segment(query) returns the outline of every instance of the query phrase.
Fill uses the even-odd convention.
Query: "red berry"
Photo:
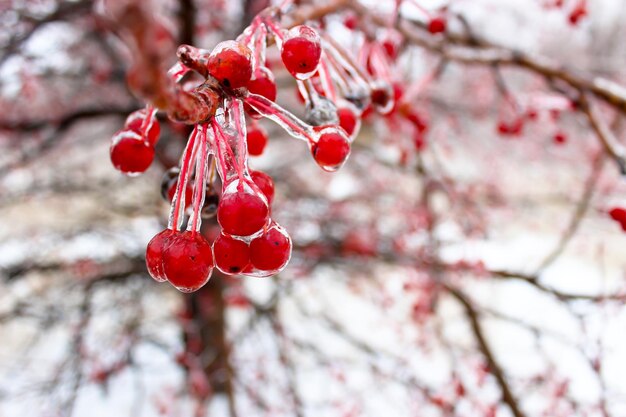
[[[258,190],[251,190],[238,189],[231,192],[225,192],[220,201],[217,212],[217,219],[224,232],[231,235],[240,236],[250,236],[262,229],[267,223],[269,216],[269,209],[267,203]]]
[[[250,258],[252,266],[260,271],[275,272],[279,272],[288,262],[291,256],[292,244],[289,235],[279,226],[275,224],[266,231],[260,236],[252,240],[250,244]]]
[[[258,156],[262,154],[266,146],[268,141],[268,137],[266,133],[263,129],[258,126],[248,127],[247,134],[247,141],[248,153],[252,156]]]
[[[275,191],[274,182],[271,177],[267,174],[263,172],[259,171],[251,171],[250,174],[251,178],[260,190],[265,196],[270,206],[273,200]]]
[[[154,158],[154,148],[144,142],[142,138],[135,132],[128,130],[124,130],[119,132],[113,137],[110,152],[111,162],[116,169],[128,175],[136,175],[142,173],[148,169]]]
[[[169,282],[182,292],[191,292],[199,289],[209,281],[214,265],[212,252],[210,244],[200,233],[188,231],[174,234],[169,238],[169,243],[163,251],[163,270]]]
[[[350,153],[350,142],[344,131],[339,128],[331,128],[322,129],[318,141],[312,145],[311,150],[313,156],[316,161],[324,170],[331,171],[337,170],[346,160]]]
[[[289,72],[295,77],[299,79],[305,79],[310,77],[316,70],[321,57],[321,44],[320,39],[316,31],[307,25],[302,25],[292,28],[289,32],[287,37],[282,45],[281,54],[282,61]]]
[[[583,17],[584,18],[587,14],[586,6],[584,1],[580,1],[578,4],[572,11],[568,17],[569,21],[571,25],[577,25]]]
[[[277,96],[277,88],[272,73],[266,68],[260,68],[260,70],[256,72],[255,77],[249,81],[248,85],[248,89],[250,93],[261,95],[272,101],[275,101]]]
[[[151,146],[155,146],[158,141],[160,133],[160,125],[156,117],[152,117],[147,121],[145,127],[144,124],[147,114],[146,108],[132,112],[127,118],[125,124],[126,129],[134,131],[147,140],[147,141]],[[141,131],[143,126],[145,130]]]
[[[232,40],[219,43],[211,53],[208,59],[207,66],[209,74],[219,81],[224,87],[235,89],[247,86],[250,80],[252,75],[251,52],[249,48],[242,44]]]
[[[226,274],[236,274],[244,270],[250,264],[250,258],[249,247],[247,243],[243,241],[235,239],[230,236],[224,234],[220,234],[213,244],[213,252],[214,254],[216,267],[222,272]]]
[[[622,229],[626,232],[626,209],[619,207],[617,207],[610,210],[609,213],[612,219],[619,223]]]
[[[436,16],[431,19],[428,24],[428,30],[431,34],[435,34],[445,32],[447,24],[446,20],[444,17],[440,16]]]
[[[337,110],[339,121],[340,126],[351,138],[355,134],[360,121],[356,111],[349,107],[342,107]]]
[[[556,133],[555,133],[553,137],[553,140],[555,144],[562,145],[566,143],[567,141],[567,136],[564,132],[560,132],[560,131]]]
[[[392,87],[388,83],[380,82],[373,86],[370,95],[372,105],[376,111],[383,115],[389,113],[393,110],[394,104],[394,91]]]
[[[167,245],[171,236],[175,233],[171,229],[167,229],[154,236],[148,244],[146,250],[146,263],[148,271],[152,278],[159,282],[167,281],[163,266],[163,251]]]

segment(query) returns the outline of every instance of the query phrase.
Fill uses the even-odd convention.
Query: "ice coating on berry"
[[[244,180],[243,185],[239,180],[235,180],[230,186],[226,187],[220,201],[217,212],[217,220],[225,233],[236,236],[251,236],[258,232],[268,223],[269,215],[269,210],[266,199],[256,185],[250,180]]]
[[[315,160],[320,167],[326,171],[332,172],[337,170],[344,164],[348,157],[351,149],[350,144],[350,140],[343,129],[330,126],[319,131],[319,136],[317,142],[311,145],[311,152]]]
[[[110,158],[113,165],[116,169],[127,175],[132,176],[138,175],[146,171],[151,164],[154,158],[154,148],[145,142],[140,135],[133,131],[129,130],[121,130],[112,139],[110,150]]]
[[[249,93],[261,95],[271,101],[275,101],[277,96],[277,89],[273,74],[270,70],[264,67],[260,67],[255,73],[252,80],[249,81],[248,88]],[[250,106],[246,104],[244,107],[249,116],[255,119],[259,119],[263,116],[260,114]]]
[[[313,126],[321,126],[340,123],[337,112],[337,108],[332,101],[320,95],[316,95],[314,99],[308,101],[305,111],[305,116],[304,118],[307,123]]]
[[[163,282],[167,280],[164,270],[163,263],[163,251],[167,245],[173,233],[171,229],[166,229],[154,236],[148,244],[146,250],[146,265],[149,273],[153,279],[159,282]]]
[[[236,239],[228,235],[221,233],[213,244],[213,250],[216,267],[222,272],[229,275],[235,275],[241,272],[247,268],[250,262],[250,253],[248,244],[241,240]]]
[[[125,128],[133,131],[137,133],[148,142],[151,146],[155,146],[158,141],[160,133],[160,125],[154,114],[149,117],[146,108],[132,112],[127,118],[125,124]]]
[[[275,222],[259,236],[250,242],[250,261],[253,268],[266,274],[273,275],[281,271],[287,264],[291,256],[292,246],[291,238],[283,228]],[[251,273],[252,275],[253,271],[246,271],[246,274]]]
[[[293,28],[289,31],[285,40],[282,45],[281,54],[282,61],[289,72],[297,79],[304,80],[312,76],[315,72],[320,61],[322,49],[319,36],[313,28],[305,25],[301,25]]]
[[[230,40],[219,43],[214,49],[208,58],[207,67],[209,74],[219,81],[224,86],[228,88],[235,89],[247,86],[251,78],[252,74],[251,52],[248,47],[238,42]]]
[[[206,284],[210,278],[214,266],[212,250],[208,241],[199,233],[191,231],[186,231],[181,233],[176,233],[169,238],[169,243],[163,251],[163,269],[168,281],[182,292],[192,292],[197,290]]]
[[[251,178],[260,190],[265,196],[270,206],[273,200],[275,189],[274,182],[271,177],[267,174],[263,172],[259,171],[251,171],[250,174]]]

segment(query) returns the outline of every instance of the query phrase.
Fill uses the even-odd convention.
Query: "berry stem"
[[[179,176],[175,194],[172,203],[170,215],[168,223],[168,228],[175,231],[179,231],[183,220],[182,215],[184,211],[185,203],[185,192],[190,175],[190,166],[196,151],[196,139],[199,133],[197,126],[191,134],[183,154]]]
[[[206,190],[207,178],[208,141],[207,138],[207,125],[203,124],[201,128],[203,130],[199,134],[200,139],[199,141],[200,153],[196,159],[196,180],[194,185],[193,204],[193,214],[191,220],[187,226],[187,230],[197,232],[200,230],[201,222],[201,218],[199,214],[204,202]]]
[[[305,123],[291,113],[283,109],[275,103],[260,95],[254,94],[249,94],[244,101],[265,117],[275,122],[285,129],[291,136],[308,142],[312,144],[316,142],[316,136],[311,126]]]
[[[318,67],[318,72],[320,76],[321,83],[326,96],[333,102],[337,102],[337,94],[336,89],[329,71],[328,65],[325,54],[323,52],[322,58]]]

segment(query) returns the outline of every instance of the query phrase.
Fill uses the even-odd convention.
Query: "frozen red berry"
[[[345,106],[346,107],[341,107],[337,110],[337,114],[339,119],[339,124],[341,128],[343,128],[347,135],[351,137],[357,133],[357,128],[360,124],[360,120],[358,114],[353,108]]]
[[[146,264],[148,271],[152,278],[159,282],[167,281],[163,266],[163,251],[167,245],[171,236],[175,233],[171,229],[167,229],[154,236],[147,246],[146,253]]]
[[[155,146],[158,141],[160,133],[160,125],[155,116],[147,118],[147,113],[146,108],[132,112],[127,118],[125,124],[125,128],[133,131],[137,133],[148,142],[151,146]]]
[[[148,169],[154,158],[154,148],[145,142],[140,135],[135,132],[128,130],[122,130],[113,137],[110,149],[110,158],[113,165],[116,169],[128,175],[136,175],[142,173]]]
[[[431,18],[429,22],[428,23],[428,30],[431,34],[435,34],[445,32],[447,24],[446,19],[442,16],[436,16],[432,18]]]
[[[265,200],[257,189],[246,189],[242,188],[229,192],[225,192],[220,200],[217,212],[217,219],[224,232],[231,235],[240,236],[249,236],[255,234],[267,224],[269,217],[269,209]]]
[[[260,236],[252,240],[250,244],[250,260],[253,267],[261,271],[278,272],[287,264],[291,256],[292,244],[289,235],[279,226],[275,224],[269,228]]]
[[[312,145],[311,150],[313,157],[320,167],[328,171],[335,171],[345,162],[349,155],[351,149],[349,139],[342,128],[334,128],[330,127],[321,130],[318,141]]]
[[[622,230],[626,232],[626,209],[621,207],[615,207],[609,211],[609,214],[612,219],[619,223],[622,229]]]
[[[319,36],[313,28],[302,24],[291,29],[282,45],[281,56],[283,62],[288,71],[298,79],[305,79],[310,77],[315,72],[320,61],[322,49]]]
[[[248,127],[247,134],[247,143],[248,153],[252,156],[258,156],[262,154],[268,142],[268,138],[267,134],[264,129],[257,125],[253,125],[255,126]]]
[[[210,75],[220,82],[224,86],[228,88],[235,89],[247,86],[251,78],[252,74],[251,52],[249,48],[238,42],[232,40],[219,43],[210,54],[207,64],[207,69]]]
[[[271,177],[267,174],[263,172],[259,171],[251,171],[250,175],[252,179],[259,189],[265,196],[270,206],[273,200],[275,189],[274,182]]]
[[[247,268],[250,262],[250,253],[248,244],[245,242],[224,234],[220,234],[213,244],[213,250],[216,267],[222,272],[226,274],[236,274]]]
[[[177,233],[169,237],[168,244],[163,251],[163,270],[168,281],[178,289],[183,292],[192,292],[200,288],[207,283],[210,277],[214,266],[212,250],[208,241],[199,232],[185,231],[187,232]]]

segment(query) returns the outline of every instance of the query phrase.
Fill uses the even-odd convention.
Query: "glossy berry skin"
[[[305,79],[310,77],[315,71],[320,61],[322,49],[319,37],[316,31],[309,26],[303,25],[295,27],[289,31],[289,35],[282,45],[281,56],[283,62],[287,70],[295,77],[299,79]]]
[[[217,220],[225,233],[236,236],[249,236],[255,234],[267,224],[269,217],[269,209],[264,198],[259,195],[260,191],[248,192],[241,190],[236,191],[223,194],[218,207],[217,214]]]
[[[251,171],[250,175],[252,179],[259,189],[265,196],[270,206],[274,197],[275,189],[274,182],[271,177],[267,174],[263,172],[259,171]]]
[[[168,244],[169,240],[174,233],[171,229],[167,229],[154,236],[147,246],[146,253],[146,264],[148,271],[152,278],[159,282],[163,282],[167,280],[164,270],[163,263],[163,251]]]
[[[144,138],[151,146],[155,146],[158,141],[160,134],[160,125],[156,117],[154,117],[147,121],[145,127],[144,125],[147,115],[146,109],[141,109],[130,114],[127,118],[125,124],[125,128],[135,132]]]
[[[319,166],[328,171],[336,171],[345,162],[349,155],[351,149],[349,140],[342,129],[323,129],[318,140],[311,148],[311,152],[315,160]]]
[[[275,224],[271,227],[260,236],[252,240],[250,244],[250,260],[253,267],[262,271],[280,271],[288,262],[291,255],[292,245],[291,240],[284,230]]]
[[[153,147],[148,144],[135,132],[128,130],[124,130],[119,132],[113,137],[110,149],[110,158],[113,165],[116,169],[128,175],[137,175],[146,171],[153,161],[155,152]]]
[[[258,156],[262,155],[268,142],[268,137],[265,131],[261,128],[257,126],[253,126],[248,128],[247,133],[247,143],[248,153],[252,156]]]
[[[339,121],[340,127],[344,129],[348,136],[352,137],[356,130],[357,126],[359,122],[359,116],[355,112],[355,111],[348,107],[342,107],[337,110]]]
[[[277,88],[272,73],[267,68],[263,67],[257,70],[254,76],[247,85],[249,93],[260,95],[271,101],[275,101],[277,96]],[[260,118],[261,116],[258,112],[248,105],[243,105],[246,111],[252,118]]]
[[[185,231],[181,233],[176,233],[171,236],[168,244],[163,251],[163,269],[168,281],[178,289],[183,292],[192,292],[197,290],[207,283],[211,275],[214,266],[212,250],[208,241],[198,232]]]
[[[262,68],[257,71],[253,79],[248,82],[248,89],[250,93],[261,95],[272,101],[275,101],[277,96],[277,88],[272,73],[266,68]]]
[[[251,78],[252,74],[251,51],[244,45],[235,41],[225,41],[217,45],[210,55],[207,62],[207,69],[210,75],[212,76],[225,87],[235,89],[247,86]]]
[[[428,23],[428,31],[432,34],[436,34],[445,32],[447,24],[446,20],[444,17],[438,16],[437,17],[433,17]]]
[[[221,233],[214,242],[213,245],[213,250],[216,267],[222,272],[229,275],[237,274],[247,268],[250,262],[250,253],[248,244],[243,241],[235,239],[230,236]]]

